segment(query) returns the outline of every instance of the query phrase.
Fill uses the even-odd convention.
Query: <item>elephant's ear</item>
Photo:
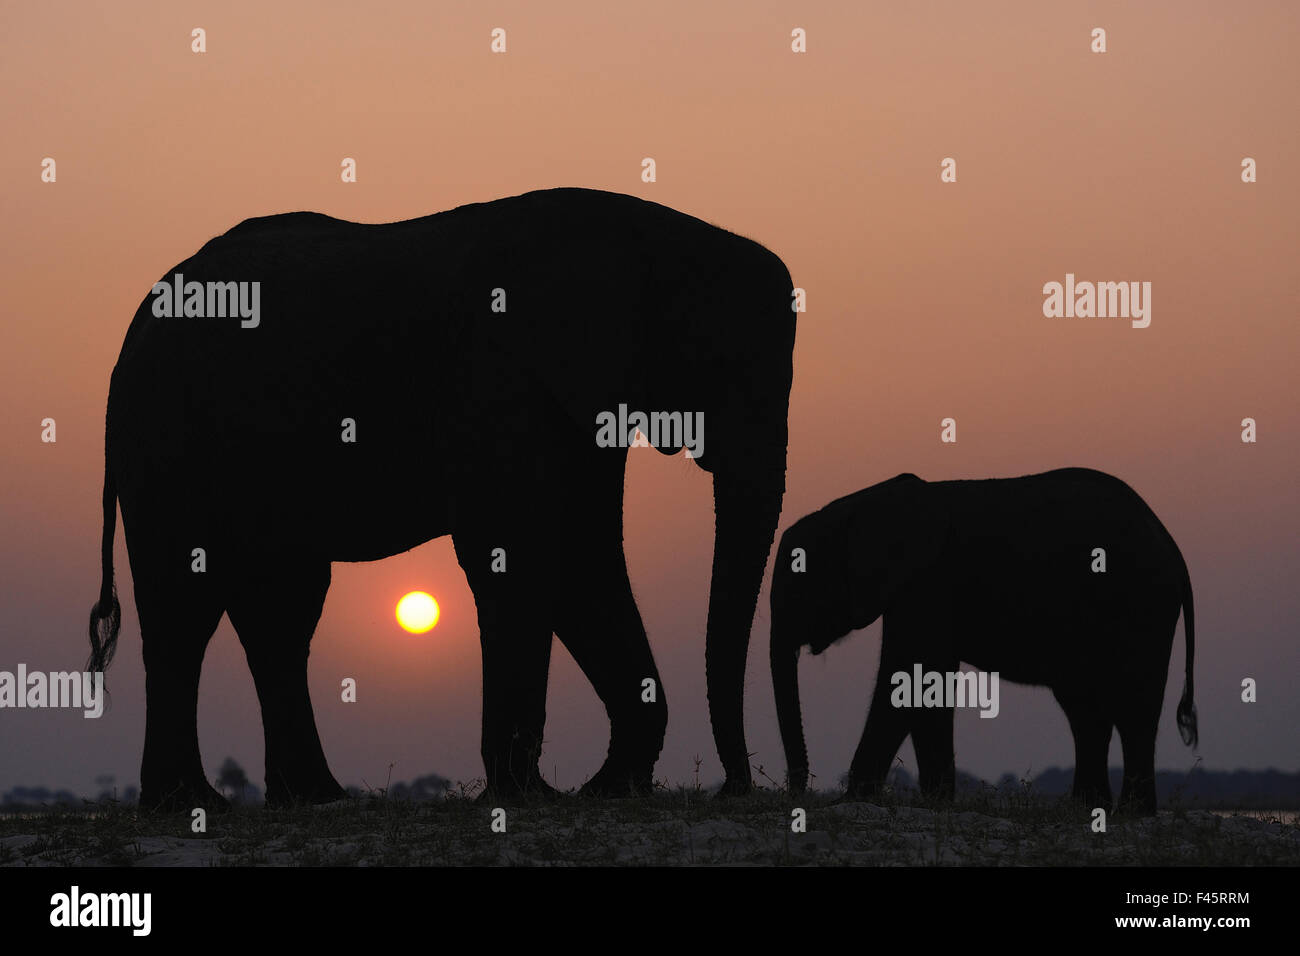
[[[902,474],[862,491],[855,497],[846,528],[847,550],[855,626],[865,626],[887,610],[897,596],[938,560],[946,541],[949,523],[947,513],[939,506],[930,484],[912,474]]]
[[[480,282],[483,304],[470,313],[476,315],[474,335],[480,342],[475,351],[483,365],[482,375],[491,377],[499,365],[532,379],[558,406],[567,422],[591,434],[595,442],[597,414],[616,411],[622,402],[633,412],[644,406],[647,374],[645,305],[638,291],[618,282],[628,269],[602,261],[610,252],[595,240],[578,248],[571,242],[565,248],[566,257],[575,257],[582,266],[545,270],[546,257],[538,258],[533,251],[515,250],[499,271],[506,278],[494,277],[485,271]],[[492,312],[488,307],[489,292],[500,288],[505,311]]]
[[[890,561],[886,576],[886,604],[928,572],[938,561],[947,542],[951,519],[933,486],[916,476],[907,473],[892,480],[897,483],[891,490],[894,501],[888,526]]]

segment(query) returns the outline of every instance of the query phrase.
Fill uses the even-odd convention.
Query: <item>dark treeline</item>
[[[1156,787],[1160,808],[1167,808],[1175,802],[1186,807],[1214,809],[1300,810],[1300,772],[1288,773],[1274,769],[1258,770],[1212,771],[1198,768],[1191,771],[1156,771]],[[958,793],[972,793],[992,787],[999,792],[1026,792],[1046,797],[1064,796],[1070,792],[1074,768],[1051,767],[1031,777],[1018,777],[1007,772],[994,785],[960,770],[957,774]],[[916,790],[915,779],[907,770],[897,767],[890,773],[890,782],[896,791]],[[1122,780],[1122,767],[1110,767],[1109,773],[1112,792],[1119,794]]]
[[[1191,771],[1157,771],[1157,793],[1162,809],[1176,802],[1184,806],[1219,809],[1300,810],[1300,774],[1271,769],[1262,771],[1213,771],[1198,769]],[[112,777],[97,778],[98,794],[94,801],[65,789],[56,791],[42,786],[16,786],[0,795],[0,812],[25,810],[47,806],[81,806],[88,803],[116,800],[129,805],[138,801],[138,788],[133,785],[117,790]],[[995,785],[960,770],[957,775],[958,793],[971,793],[992,788],[1001,793],[1037,794],[1048,798],[1069,794],[1074,769],[1051,767],[1028,779],[1007,773]],[[385,794],[392,799],[418,801],[442,798],[457,789],[452,782],[434,772],[408,782],[400,781],[383,788],[347,787],[348,794],[355,797]],[[234,802],[246,805],[261,805],[264,793],[232,758],[226,758],[214,783],[218,790]],[[907,770],[896,766],[888,779],[895,791],[916,790],[915,780]],[[1119,793],[1123,769],[1114,766],[1109,770],[1112,791]]]
[[[65,789],[55,790],[42,786],[16,786],[0,795],[0,812],[17,812],[48,806],[80,807],[88,803],[101,803],[115,801],[125,804],[138,803],[139,789],[133,785],[118,789],[113,776],[107,775],[96,778],[97,796],[92,799]],[[408,782],[400,781],[380,789],[353,786],[347,788],[348,795],[355,797],[384,794],[393,799],[418,801],[443,798],[453,787],[452,782],[434,772]],[[228,757],[221,766],[213,784],[219,792],[233,803],[248,806],[257,806],[263,803],[264,793],[261,787],[251,781],[242,767],[232,758]]]

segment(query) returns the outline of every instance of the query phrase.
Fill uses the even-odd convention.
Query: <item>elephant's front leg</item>
[[[574,562],[568,565],[575,576],[556,610],[556,632],[603,702],[612,727],[607,757],[600,769],[582,788],[582,793],[600,796],[647,795],[653,788],[652,773],[663,744],[667,722],[666,698],[630,585],[621,547],[595,547],[584,553],[573,551]]]
[[[550,539],[550,565],[554,570],[554,630],[594,688],[610,720],[610,743],[604,764],[582,788],[584,795],[621,796],[649,794],[653,786],[653,770],[662,748],[667,724],[666,698],[629,580],[623,546],[623,498],[625,455],[594,448],[590,442],[575,444],[552,475],[552,492],[559,514],[580,517],[565,522]]]
[[[549,626],[532,616],[516,614],[512,602],[480,602],[479,622],[483,661],[483,701],[481,747],[488,789],[499,797],[550,796],[555,792],[542,778],[538,766],[544,739],[545,708],[552,636]]]
[[[882,658],[864,732],[850,767],[847,798],[852,799],[863,799],[878,793],[883,786],[892,761],[911,729],[911,711],[894,707],[891,703],[891,675],[902,666],[882,649]]]
[[[918,768],[918,785],[923,794],[945,800],[952,800],[955,795],[955,755],[953,739],[955,711],[952,707],[943,706],[922,709],[914,713],[912,721],[912,736]],[[945,669],[936,671],[946,675]]]

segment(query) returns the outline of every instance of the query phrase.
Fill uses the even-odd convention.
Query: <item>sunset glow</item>
[[[396,619],[400,626],[408,632],[417,634],[429,631],[437,624],[440,614],[440,609],[435,599],[424,591],[413,591],[402,597],[396,606]]]
[[[785,769],[770,668],[770,580],[797,557],[776,548],[788,527],[836,498],[907,472],[929,481],[1023,476],[1066,466],[1097,468],[1130,484],[1178,542],[1195,590],[1197,751],[1184,747],[1175,723],[1185,651],[1177,636],[1155,744],[1159,771],[1299,770],[1300,682],[1294,621],[1300,618],[1300,412],[1296,384],[1300,124],[1294,123],[1300,3],[1260,0],[1227,17],[1219,5],[1178,3],[936,4],[511,4],[490,20],[469,4],[227,4],[184,17],[163,0],[142,0],[123,18],[112,4],[6,4],[0,16],[0,115],[3,119],[0,354],[0,697],[25,703],[0,715],[0,797],[19,786],[90,797],[139,785],[148,708],[139,583],[215,630],[203,656],[196,735],[151,721],[211,778],[228,755],[264,786],[265,728],[248,660],[224,606],[232,573],[301,647],[311,615],[298,602],[325,583],[316,541],[359,535],[330,553],[328,588],[307,658],[314,718],[331,773],[344,786],[419,778],[482,779],[483,653],[471,575],[544,607],[511,609],[505,640],[513,649],[529,627],[551,666],[525,711],[545,717],[540,765],[551,784],[580,787],[609,755],[610,715],[581,665],[553,632],[566,611],[586,622],[626,575],[641,622],[602,619],[591,627],[592,654],[644,627],[669,721],[653,778],[675,786],[723,780],[710,714],[704,651],[717,523],[711,473],[656,448],[626,448],[619,529],[622,554],[609,568],[583,557],[602,503],[569,484],[589,474],[547,432],[572,426],[528,402],[561,402],[597,465],[623,456],[596,444],[600,413],[681,412],[709,456],[724,452],[720,378],[704,374],[701,331],[733,315],[735,340],[715,345],[747,367],[758,325],[681,286],[666,317],[643,291],[664,268],[648,260],[636,288],[590,271],[580,257],[608,254],[609,232],[545,273],[557,249],[513,244],[517,255],[460,283],[455,262],[408,244],[389,282],[356,298],[355,349],[392,355],[391,379],[375,390],[355,380],[354,351],[304,336],[291,364],[256,383],[238,368],[287,334],[279,305],[331,307],[376,249],[356,247],[352,270],[323,269],[316,287],[276,288],[266,267],[240,261],[200,274],[186,259],[244,221],[305,210],[355,223],[397,223],[549,187],[595,187],[651,200],[760,243],[786,264],[800,297],[787,428],[744,436],[788,447],[783,501],[745,654],[743,741],[778,781]],[[199,437],[150,390],[137,406],[157,425],[131,493],[149,507],[156,488],[187,507],[211,500],[216,518],[161,517],[167,578],[131,565],[125,512],[116,512],[112,559],[121,624],[104,717],[30,708],[2,674],[63,672],[87,661],[87,613],[101,591],[107,392],[140,304],[163,330],[215,326],[226,366],[196,377],[203,354],[151,355],[229,434],[266,454],[236,462],[215,442],[185,452],[207,460],[184,491],[157,470]],[[997,720],[955,712],[956,767],[990,783],[1057,768],[1065,790],[1076,755],[1067,718],[1050,690],[1005,680]],[[812,784],[833,789],[849,769],[880,670],[882,624],[798,665]],[[588,362],[534,325],[559,296],[588,319],[592,346],[638,321],[646,344],[614,362]],[[203,282],[250,283],[225,317],[153,316],[154,282]],[[425,295],[425,359],[410,359],[398,295]],[[1096,291],[1127,282],[1129,314],[1097,316]],[[759,405],[747,386],[726,409],[757,425]],[[431,621],[398,613],[412,583]],[[219,517],[242,482],[251,511]],[[542,363],[557,368],[551,397],[532,379]],[[429,409],[415,428],[406,426],[412,393]],[[1150,326],[1133,327],[1133,281]],[[509,31],[509,52],[489,49],[496,26]],[[1108,744],[1108,767],[1124,763],[1119,733]],[[491,527],[465,525],[472,497]],[[522,552],[524,525],[551,531]],[[287,532],[281,545],[257,547],[273,525]],[[1110,51],[1092,53],[1093,29],[1106,29]],[[357,681],[356,704],[339,699],[344,677]],[[917,777],[911,736],[897,757]],[[504,272],[528,265],[542,290]],[[545,347],[534,361],[511,328]],[[807,30],[807,52],[791,49],[794,28]],[[1258,701],[1243,702],[1244,679],[1258,681]],[[207,29],[206,53],[191,49],[196,27]],[[1090,317],[1074,307],[1091,282]]]

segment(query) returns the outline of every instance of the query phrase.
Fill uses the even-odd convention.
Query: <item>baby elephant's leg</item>
[[[850,767],[848,793],[849,798],[857,799],[876,794],[882,787],[891,764],[903,741],[911,730],[911,710],[894,707],[891,703],[891,676],[898,668],[883,654],[864,732]]]
[[[1114,720],[1099,694],[1086,686],[1054,687],[1054,695],[1065,713],[1075,742],[1076,759],[1072,798],[1088,809],[1100,808],[1109,812],[1112,801],[1107,762]]]
[[[955,711],[950,706],[923,708],[914,714],[912,736],[918,767],[919,787],[924,795],[945,800],[952,800],[955,795],[955,758],[953,738],[954,718]]]

